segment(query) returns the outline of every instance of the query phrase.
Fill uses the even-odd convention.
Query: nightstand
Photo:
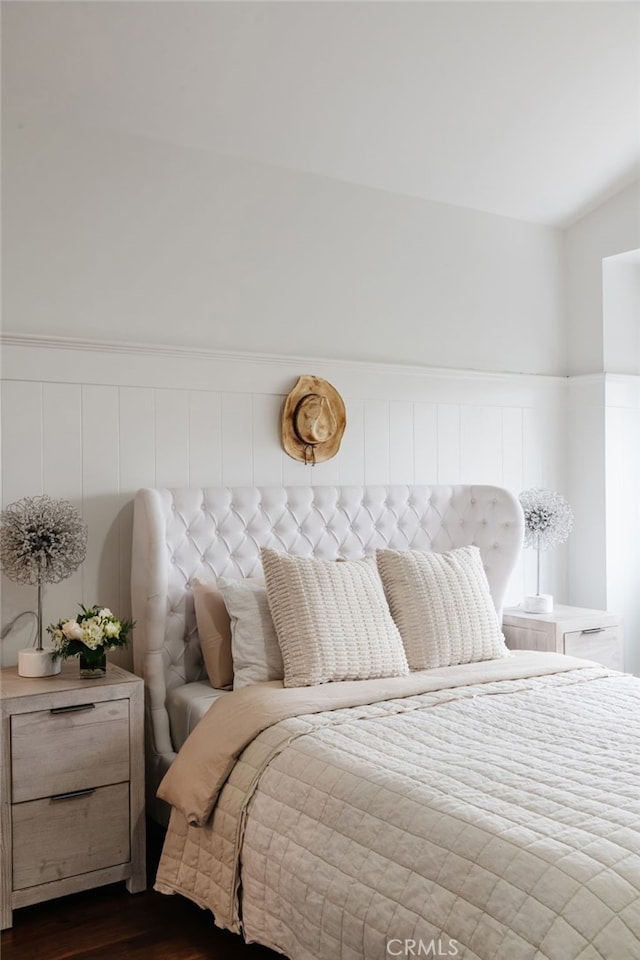
[[[623,638],[620,617],[605,611],[559,605],[549,614],[529,614],[518,608],[506,608],[503,612],[503,631],[508,647],[512,649],[527,649],[558,652],[577,657],[592,660],[612,669],[623,670]]]
[[[1,929],[11,927],[13,909],[124,879],[131,894],[146,887],[144,792],[144,681],[111,663],[104,679],[80,680],[76,659],[66,662],[58,676],[34,679],[18,677],[16,667],[0,670],[0,705],[2,723],[1,812],[2,854]]]

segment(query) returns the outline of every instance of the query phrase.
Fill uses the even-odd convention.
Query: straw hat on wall
[[[346,425],[346,412],[344,403],[338,391],[327,381],[312,375],[302,375],[285,400],[282,418],[282,439],[284,448],[288,455],[297,460],[310,464],[322,462],[332,458],[338,451]]]

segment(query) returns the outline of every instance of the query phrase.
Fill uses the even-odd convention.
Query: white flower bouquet
[[[99,661],[108,649],[126,646],[134,622],[129,620],[121,621],[113,615],[109,608],[96,606],[87,608],[80,604],[81,612],[73,619],[61,619],[57,624],[51,624],[46,628],[53,641],[52,657],[65,659],[80,654],[88,663],[93,659]]]

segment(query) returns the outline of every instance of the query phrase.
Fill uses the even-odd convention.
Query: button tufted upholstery
[[[147,695],[147,727],[150,789],[154,788],[175,755],[166,705],[168,692],[204,677],[189,583],[193,577],[245,577],[260,574],[260,546],[267,546],[296,555],[324,559],[359,558],[381,547],[442,551],[472,543],[479,546],[496,608],[500,609],[509,577],[522,545],[523,525],[521,508],[512,494],[494,486],[452,486],[301,487],[279,488],[142,489],[135,498],[132,567],[132,600],[134,621],[134,667],[145,679]]]

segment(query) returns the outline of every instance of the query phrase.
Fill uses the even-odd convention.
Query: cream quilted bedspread
[[[633,960],[640,957],[640,682],[593,665],[529,678],[486,680],[363,705],[282,719],[259,734],[241,754],[220,793],[212,816],[203,827],[189,825],[181,812],[174,810],[155,885],[162,893],[180,892],[213,911],[217,922],[299,960],[385,960],[392,956],[455,956],[469,960]]]

